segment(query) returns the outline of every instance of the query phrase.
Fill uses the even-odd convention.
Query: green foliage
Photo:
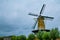
[[[59,34],[58,28],[56,28],[51,30],[50,31],[50,32],[43,31],[39,31],[36,35],[32,34],[29,34],[28,38],[27,39],[25,35],[16,36],[14,35],[11,36],[11,40],[35,40],[33,39],[38,38],[40,40],[52,40],[50,39],[57,40],[55,39],[60,37],[60,32]],[[0,40],[3,40],[4,37],[0,37]]]
[[[58,28],[54,28],[56,29],[52,29],[50,32],[51,39],[52,37],[53,39],[54,40],[59,37],[59,33]]]
[[[42,38],[43,32],[39,31],[37,34],[37,38],[40,40],[42,40]]]
[[[34,40],[35,39],[35,35],[34,34],[30,34],[28,37],[28,40]]]
[[[59,39],[60,37],[60,31],[59,33]]]
[[[37,34],[37,38],[40,40],[50,40],[51,39],[50,36],[50,32],[43,31],[39,31]]]
[[[0,37],[0,40],[3,40],[3,37]]]
[[[12,37],[11,35],[11,40],[16,40],[17,38],[14,34]]]
[[[56,32],[55,37],[58,38],[59,38],[59,33],[58,28],[55,28],[55,34]]]
[[[42,36],[42,39],[48,40],[52,39],[50,37],[50,32],[44,32]]]
[[[22,36],[17,36],[17,40],[26,40],[26,36],[24,35],[20,35]]]

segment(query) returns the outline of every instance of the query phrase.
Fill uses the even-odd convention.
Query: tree
[[[34,34],[30,34],[28,37],[28,40],[34,40],[35,39],[35,35]]]
[[[11,40],[16,40],[17,38],[14,34],[12,37],[11,35]]]
[[[17,36],[17,40],[26,40],[26,36],[24,35],[20,35],[22,36]]]
[[[43,32],[41,31],[40,30],[37,34],[37,38],[40,40],[42,40],[42,38]]]
[[[59,39],[60,37],[60,31],[59,33]]]
[[[54,28],[56,29],[52,29],[50,32],[51,37],[53,40],[57,40],[55,39],[59,37],[59,33],[58,28]]]
[[[44,32],[42,36],[42,39],[47,40],[51,40],[50,36],[50,32]]]
[[[3,37],[0,37],[0,40],[3,40]]]

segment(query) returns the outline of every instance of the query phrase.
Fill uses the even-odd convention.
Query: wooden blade
[[[44,18],[53,19],[55,18],[53,17],[43,16]]]
[[[33,27],[34,30],[35,28],[37,23],[37,19]]]
[[[48,18],[44,18],[44,20],[48,20],[52,21],[53,19]]]
[[[27,15],[38,16],[37,14],[32,14],[30,13]]]
[[[40,14],[41,15],[45,7],[45,5],[44,3],[41,9]]]

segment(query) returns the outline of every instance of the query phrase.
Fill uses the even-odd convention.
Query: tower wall
[[[38,18],[38,29],[41,30],[41,29],[44,30],[45,28],[44,19],[40,18]]]

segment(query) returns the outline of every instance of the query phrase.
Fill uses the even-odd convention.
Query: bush
[[[17,37],[13,35],[12,37],[11,35],[11,40],[17,40]]]
[[[39,31],[37,34],[37,38],[40,40],[42,40],[42,38],[43,32]]]
[[[28,37],[28,40],[34,40],[35,39],[35,35],[34,34],[30,34]]]
[[[50,32],[44,32],[42,36],[42,39],[48,40],[52,39],[50,37]]]
[[[26,36],[22,35],[21,36],[17,36],[17,40],[26,40]]]
[[[54,28],[56,29],[52,29],[50,32],[50,35],[53,40],[56,40],[56,38],[59,38],[59,33],[58,28]]]

